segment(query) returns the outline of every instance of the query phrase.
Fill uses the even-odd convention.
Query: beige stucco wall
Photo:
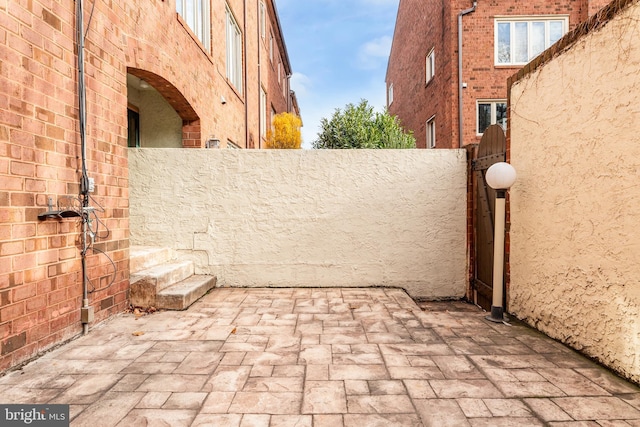
[[[601,29],[583,37],[570,49],[513,85],[511,96],[511,161],[518,173],[518,180],[511,191],[511,280],[509,298],[509,311],[548,334],[594,357],[636,382],[640,381],[640,46],[640,4],[636,4]]]
[[[267,150],[261,151],[227,150],[133,149],[129,153],[131,244],[172,246],[184,257],[196,260],[198,272],[217,275],[220,286],[256,287],[261,286],[385,286],[402,287],[415,297],[438,298],[464,296],[466,288],[466,155],[464,150]]]

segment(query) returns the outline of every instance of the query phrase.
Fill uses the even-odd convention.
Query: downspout
[[[257,99],[258,109],[258,148],[261,149],[262,140],[261,129],[262,112],[261,109],[262,108],[261,103],[262,92],[261,81],[261,53],[262,49],[261,38],[261,27],[262,23],[260,13],[260,0],[257,0],[256,4],[257,6],[258,21],[257,30],[257,42],[258,62],[257,67],[258,79],[258,95]],[[267,10],[265,5],[264,17],[265,21],[265,31],[266,33],[266,28]]]
[[[458,15],[458,81],[459,85],[458,90],[459,133],[459,148],[463,148],[463,82],[463,74],[462,70],[463,64],[463,22],[462,18],[466,15],[475,12],[477,5],[477,1],[474,1],[471,8],[461,11]]]
[[[250,131],[248,118],[249,114],[248,109],[248,91],[247,84],[248,80],[247,75],[247,71],[248,63],[247,58],[248,54],[247,33],[247,0],[243,1],[243,20],[244,46],[243,77],[244,81],[243,82],[244,102],[245,106],[245,149],[248,148],[249,142]]]

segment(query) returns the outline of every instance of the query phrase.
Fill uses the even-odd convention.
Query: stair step
[[[154,266],[145,270],[130,275],[131,293],[132,304],[141,306],[147,304],[152,304],[151,299],[151,294],[155,295],[162,290],[193,275],[195,269],[192,261],[182,261],[180,262],[175,262]]]
[[[205,275],[194,275],[182,281],[168,287],[159,292],[156,297],[157,308],[175,310],[184,310],[204,295],[216,285],[216,277]]]
[[[130,255],[130,272],[133,274],[147,269],[155,265],[164,264],[172,260],[173,258],[173,254],[171,249],[167,247],[137,246],[131,246],[129,251]]]
[[[192,261],[176,261],[154,266],[130,275],[131,284],[143,280],[154,284],[157,292],[173,284],[181,281],[194,274],[195,269]]]

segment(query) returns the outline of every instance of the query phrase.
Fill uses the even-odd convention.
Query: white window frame
[[[241,94],[243,90],[242,67],[243,62],[242,55],[242,34],[233,14],[228,6],[226,8],[226,58],[227,78]]]
[[[480,128],[480,104],[491,104],[491,112],[490,125],[497,124],[497,104],[505,104],[505,108],[507,105],[507,100],[503,99],[482,99],[476,101],[476,135],[480,136],[484,133],[484,129],[481,133]],[[505,115],[505,121],[502,126],[505,131],[507,126],[506,119]]]
[[[436,147],[436,130],[435,115],[427,120],[426,125],[426,149],[432,149]]]
[[[260,3],[259,9],[260,29],[261,36],[263,40],[266,39],[266,8],[265,4],[262,0]]]
[[[427,84],[434,78],[435,74],[435,48],[432,48],[426,57],[425,64],[425,79],[426,77],[425,83]]]
[[[569,20],[568,15],[543,15],[539,16],[520,16],[496,17],[494,21],[494,62],[496,66],[504,66],[525,65],[549,47],[558,40],[551,40],[550,35],[550,23],[555,22],[563,23],[562,36],[568,32]],[[522,24],[527,23],[527,61],[516,61],[516,24]],[[500,61],[500,53],[499,32],[500,24],[509,24],[509,61]],[[544,44],[544,50],[533,54],[532,25],[535,23],[544,23],[545,27]]]
[[[395,84],[391,83],[388,88],[388,99],[387,106],[389,106],[393,103],[394,93],[394,85]]]
[[[183,19],[195,35],[200,41],[208,53],[210,51],[211,41],[210,0],[176,0],[176,11]]]
[[[270,33],[269,46],[269,52],[270,60],[273,64],[274,58],[274,48],[273,46],[274,42],[274,38],[273,33]]]
[[[262,138],[266,138],[267,130],[267,95],[265,90],[261,85],[260,90],[260,136]]]

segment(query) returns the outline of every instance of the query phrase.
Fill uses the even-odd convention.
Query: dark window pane
[[[491,123],[491,104],[487,103],[478,104],[478,132],[479,134],[483,133],[486,129]]]
[[[139,114],[135,111],[128,109],[128,147],[140,147],[140,142],[139,119]]]
[[[502,126],[503,130],[506,130],[507,114],[507,104],[505,103],[497,103],[496,106],[496,124]]]

